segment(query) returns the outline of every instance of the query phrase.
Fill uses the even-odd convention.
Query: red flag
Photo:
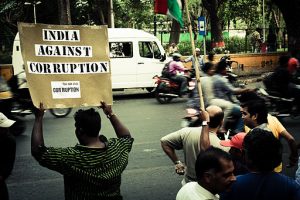
[[[168,8],[168,0],[155,0],[154,11],[156,14],[167,14]]]

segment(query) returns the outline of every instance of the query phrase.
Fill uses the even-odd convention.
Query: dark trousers
[[[4,180],[0,180],[0,199],[3,200],[9,200],[8,191],[7,186]]]
[[[186,93],[187,91],[187,78],[185,76],[179,75],[174,75],[170,77],[171,80],[179,84],[180,84],[180,94],[182,95]]]

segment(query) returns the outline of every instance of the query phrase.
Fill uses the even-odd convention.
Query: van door
[[[112,87],[113,89],[124,88],[132,88],[136,87],[136,64],[134,64],[133,46],[133,42],[123,41],[110,41],[109,43],[110,53],[111,71]]]
[[[139,54],[140,58],[138,58],[137,75],[137,85],[140,87],[154,87],[153,76],[157,75],[161,75],[161,71],[163,67],[164,63],[160,61],[162,57],[162,54],[156,41],[140,41],[138,42],[139,50]]]

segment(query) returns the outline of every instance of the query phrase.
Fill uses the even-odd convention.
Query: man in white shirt
[[[229,154],[222,150],[214,147],[211,147],[205,151],[203,151],[198,155],[195,167],[196,170],[197,182],[190,182],[184,185],[179,191],[176,197],[176,200],[218,200],[219,196],[218,193],[228,190],[236,179],[233,173],[234,168],[233,163]]]

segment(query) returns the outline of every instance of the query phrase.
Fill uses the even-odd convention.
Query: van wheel
[[[153,87],[147,87],[146,89],[149,93],[153,93],[155,90],[155,88]]]

